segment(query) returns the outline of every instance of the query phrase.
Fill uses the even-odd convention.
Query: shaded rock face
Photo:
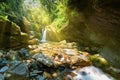
[[[69,26],[68,26],[60,32],[64,35],[62,36],[67,39],[67,40],[80,42],[84,46],[88,46],[92,47],[97,46],[98,48],[98,45],[103,47],[103,49],[101,53],[107,60],[113,63],[116,67],[120,67],[120,49],[120,34],[120,8],[118,4],[120,4],[120,1],[118,0],[105,0],[107,1],[101,0],[92,0],[89,2],[86,0],[86,3],[92,3],[93,4],[88,4],[86,8],[84,10],[80,11],[78,6],[72,5],[74,6],[73,9],[75,9],[75,8],[79,10],[78,14],[76,14],[72,17],[70,17],[70,21]],[[83,18],[80,17],[82,16]],[[72,0],[74,1],[76,0]]]
[[[15,24],[9,21],[5,20],[2,20],[1,18],[0,23],[0,48],[4,49],[15,48],[16,46],[16,48],[21,46],[21,44],[21,43],[25,43],[23,44],[22,44],[23,46],[26,42],[27,41],[22,38],[22,36],[21,31],[19,27],[20,26],[18,26]],[[28,37],[27,35],[26,37]]]

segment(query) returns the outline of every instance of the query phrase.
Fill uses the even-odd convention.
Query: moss
[[[92,60],[95,66],[97,66],[101,68],[106,68],[110,67],[110,63],[101,56],[99,54],[95,54],[96,55],[92,55],[90,58],[90,60]]]
[[[1,16],[0,14],[0,19],[7,20],[8,20],[8,16]]]

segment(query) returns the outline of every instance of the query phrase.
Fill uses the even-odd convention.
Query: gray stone
[[[0,69],[0,73],[3,73],[9,69],[9,67],[7,66],[5,66]]]
[[[8,71],[9,73],[19,75],[26,75],[28,70],[27,65],[26,67],[25,63],[20,62],[16,62],[11,66],[10,67]]]
[[[49,67],[52,66],[54,66],[54,64],[52,60],[50,60],[52,59],[48,57],[50,56],[46,56],[42,54],[37,54],[33,55],[33,57],[34,58],[39,62]]]

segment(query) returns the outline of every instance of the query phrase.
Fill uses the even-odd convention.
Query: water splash
[[[81,69],[78,69],[72,72],[75,74],[77,75],[73,77],[72,80],[116,80],[114,78],[106,74],[101,70],[100,69],[93,66],[87,66],[89,67],[85,67]]]

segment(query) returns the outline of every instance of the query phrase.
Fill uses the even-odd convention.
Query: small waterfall
[[[42,38],[41,42],[46,42],[46,30],[45,26],[42,30]]]

